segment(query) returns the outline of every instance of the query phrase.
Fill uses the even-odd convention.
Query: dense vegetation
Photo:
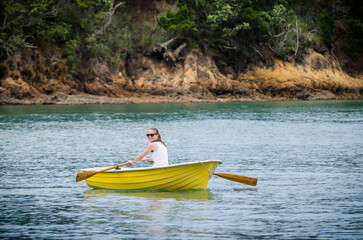
[[[229,66],[236,72],[243,71],[251,64],[270,65],[272,56],[291,61],[301,61],[308,46],[322,52],[329,51],[335,54],[343,67],[348,62],[360,62],[363,48],[363,18],[361,0],[342,0],[308,0],[304,1],[290,0],[191,0],[165,1],[69,0],[7,0],[0,3],[0,25],[1,29],[0,52],[1,69],[9,70],[5,63],[18,52],[35,48],[39,49],[49,56],[59,55],[65,60],[64,69],[70,73],[91,60],[106,62],[111,68],[117,66],[121,59],[125,59],[128,54],[146,52],[148,48],[171,39],[176,39],[175,44],[170,47],[175,49],[182,43],[187,43],[185,51],[192,48],[200,48],[204,53],[212,55],[220,69]],[[161,7],[164,2],[166,8]]]

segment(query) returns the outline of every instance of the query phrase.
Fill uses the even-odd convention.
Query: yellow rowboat
[[[127,190],[164,190],[171,191],[187,189],[206,189],[209,180],[213,174],[217,166],[223,162],[220,161],[208,160],[206,161],[202,161],[176,164],[163,167],[129,168],[114,169],[99,173],[96,174],[86,179],[87,185],[95,189]],[[90,169],[82,169],[83,172],[90,171],[96,171],[104,168],[94,168]]]

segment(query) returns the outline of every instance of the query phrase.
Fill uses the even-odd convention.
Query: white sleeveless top
[[[153,168],[154,167],[162,167],[167,166],[169,165],[168,160],[168,155],[167,148],[160,142],[156,142],[157,146],[158,144],[158,148],[156,151],[152,152],[151,153],[151,157],[154,162]]]

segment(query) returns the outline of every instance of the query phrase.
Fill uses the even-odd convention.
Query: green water
[[[6,239],[266,239],[361,239],[363,232],[363,101],[334,101],[326,102],[223,103],[184,104],[98,105],[62,106],[0,106],[0,237]],[[157,127],[168,147],[170,160],[176,163],[212,159],[224,161],[215,171],[259,178],[258,186],[253,187],[216,177],[211,177],[207,190],[200,190],[172,192],[132,192],[92,190],[83,182],[75,183],[75,177],[81,168],[112,165],[133,158],[145,148],[148,142],[145,135],[149,127]],[[136,163],[137,167],[149,166],[145,163]]]

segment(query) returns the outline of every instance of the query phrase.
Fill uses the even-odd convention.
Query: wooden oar
[[[117,165],[115,165],[111,167],[106,168],[98,171],[88,171],[80,173],[77,174],[76,181],[77,182],[84,180],[98,173],[104,172],[109,170],[124,166],[130,164],[128,163],[124,163],[122,164],[115,166]]]
[[[254,186],[258,185],[257,184],[257,179],[255,178],[247,177],[233,174],[223,173],[214,173],[212,174],[229,180],[238,182]]]

